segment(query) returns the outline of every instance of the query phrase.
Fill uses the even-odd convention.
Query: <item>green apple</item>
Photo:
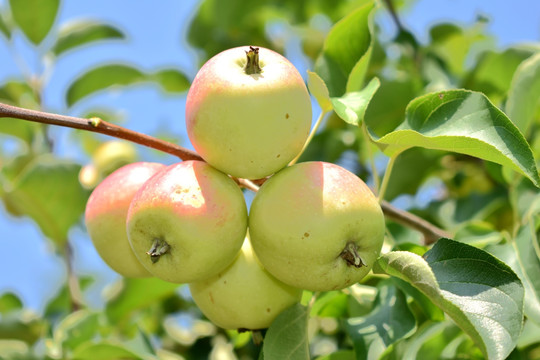
[[[146,269],[155,276],[167,281],[177,283],[185,283],[200,280],[214,275],[232,263],[242,245],[247,230],[247,210],[242,191],[231,178],[202,161],[185,161],[170,166],[149,180],[135,195],[128,211],[127,226],[128,238],[136,256]]]
[[[87,202],[85,213],[85,221],[88,233],[97,251],[103,260],[116,272],[126,277],[146,277],[151,275],[139,262],[133,252],[129,243],[125,227],[127,214],[129,207],[134,195],[149,178],[167,166],[162,164],[143,162],[132,163],[116,170],[107,177],[94,189]]]
[[[293,65],[280,54],[264,48],[238,47],[221,52],[205,63],[196,76],[188,92],[186,104],[186,123],[188,135],[196,151],[210,164],[221,171],[236,177],[254,179],[266,177],[286,166],[301,150],[310,131],[312,114],[310,98],[302,77]]]
[[[291,166],[277,173],[264,183],[254,198],[249,214],[249,229],[254,250],[264,267],[278,279],[292,286],[313,291],[325,291],[342,289],[361,280],[369,271],[379,255],[383,242],[385,227],[384,217],[378,201],[366,184],[355,175],[338,165],[322,162],[307,162]]]
[[[278,314],[287,308],[300,301],[302,294],[302,290],[287,285],[276,279],[264,269],[252,251],[248,238],[246,238],[240,253],[231,265],[213,277],[189,285],[193,299],[204,315],[216,325],[225,329],[257,330],[269,327]]]

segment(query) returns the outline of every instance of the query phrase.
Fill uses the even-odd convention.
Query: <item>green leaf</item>
[[[142,72],[132,67],[125,65],[111,64],[95,68],[85,73],[76,79],[74,81],[67,90],[66,99],[68,106],[71,106],[78,101],[94,92],[108,88],[112,86],[129,85],[138,82],[143,81],[145,77]]]
[[[172,92],[181,92],[189,88],[189,82],[183,73],[173,69],[163,70],[153,74],[145,74],[133,67],[127,65],[117,64],[108,64],[91,70],[78,77],[69,87],[67,91],[66,98],[68,106],[71,106],[78,101],[98,91],[102,90],[115,86],[125,86],[143,82],[155,82],[161,86],[165,91]]]
[[[407,339],[404,346],[405,348],[400,357],[404,359],[448,359],[448,357],[443,357],[442,355],[448,344],[461,334],[463,334],[457,326],[452,321],[445,321],[443,322],[426,322],[414,335]]]
[[[71,350],[75,349],[80,345],[93,339],[99,330],[99,323],[98,314],[85,309],[71,313],[62,320],[56,328],[54,332],[54,340],[57,344],[61,345],[64,350]]]
[[[163,89],[168,92],[177,93],[183,92],[189,89],[190,85],[190,82],[184,74],[177,70],[173,69],[165,69],[150,75],[149,79],[154,81],[159,84],[160,84]]]
[[[521,63],[514,74],[508,95],[506,106],[506,113],[523,134],[527,135],[535,117],[538,113],[538,109],[540,105],[540,52]]]
[[[112,26],[94,21],[84,20],[70,23],[66,26],[62,27],[59,31],[58,37],[56,42],[51,51],[57,56],[65,52],[90,43],[103,40],[118,39],[122,39],[126,37],[120,30]]]
[[[536,252],[534,244],[537,239],[534,229],[534,225],[531,221],[530,223],[520,228],[516,238],[505,244],[489,246],[486,250],[496,256],[510,266],[516,273],[522,282],[525,288],[524,311],[528,319],[533,321],[540,325],[540,260]]]
[[[379,292],[375,301],[375,306],[371,312],[365,316],[356,318],[351,318],[347,319],[346,324],[347,331],[353,342],[357,358],[360,359],[378,359],[390,345],[407,336],[413,333],[416,328],[416,321],[413,314],[408,307],[405,296],[400,290],[393,286],[388,282],[383,282],[379,288]]]
[[[316,300],[311,309],[310,316],[328,317],[334,317],[338,318],[346,315],[348,304],[348,295],[340,291],[329,291],[321,294]]]
[[[262,351],[264,359],[273,359],[292,360],[309,359],[309,353],[307,333],[308,309],[300,304],[297,304],[285,310],[277,317],[269,328],[265,336]]]
[[[516,345],[522,327],[523,317],[523,303],[524,291],[522,283],[510,267],[483,250],[448,239],[440,239],[423,257],[407,252],[392,252],[382,255],[375,264],[374,271],[391,275],[410,283],[421,291],[452,318],[474,341],[488,359],[505,359]]]
[[[339,350],[335,352],[330,354],[321,356],[316,358],[316,360],[355,360],[356,358],[354,351],[350,350]]]
[[[336,112],[339,117],[349,124],[359,126],[363,120],[365,112],[373,96],[381,84],[378,78],[373,78],[368,85],[365,86],[361,91],[349,92],[345,93],[342,97],[337,97],[331,98],[331,102],[335,112]]]
[[[382,136],[396,128],[403,120],[403,115],[409,102],[421,92],[417,82],[413,79],[407,78],[393,80],[389,80],[382,78],[380,87],[374,95],[366,111],[365,122],[369,129],[374,133]]]
[[[390,176],[384,198],[389,201],[403,194],[408,194],[415,195],[420,187],[428,177],[441,169],[440,160],[445,153],[440,151],[436,151],[419,148],[411,148],[404,152],[395,160],[392,172],[400,176]]]
[[[8,41],[11,37],[11,31],[10,27],[6,21],[5,17],[5,13],[0,8],[0,33],[2,33]]]
[[[13,187],[7,191],[4,196],[17,213],[31,217],[39,226],[45,235],[57,243],[62,244],[67,240],[67,235],[70,228],[78,222],[83,214],[88,196],[88,191],[82,188],[78,180],[80,165],[58,159],[50,155],[41,155],[26,166],[13,182]]]
[[[352,92],[361,89],[369,60],[371,43],[371,36],[369,27],[370,15],[374,7],[374,1],[369,1],[342,19],[333,26],[325,40],[322,53],[317,60],[315,64],[315,72],[320,75],[328,87],[330,96],[340,96],[347,92]]]
[[[0,298],[0,313],[1,315],[5,315],[12,312],[17,310],[21,310],[23,308],[23,304],[19,297],[16,295],[10,292],[5,292]]]
[[[24,341],[26,344],[32,345],[42,338],[48,326],[44,319],[39,318],[27,310],[23,310],[7,314],[2,316],[2,321],[0,321],[0,339],[8,339]]]
[[[312,96],[314,96],[320,107],[323,112],[330,112],[333,108],[328,89],[324,81],[317,73],[311,71],[307,71],[308,76],[307,81],[308,89]]]
[[[406,111],[405,121],[393,131],[375,141],[380,148],[389,156],[394,156],[407,149],[417,146],[426,148],[450,151],[465,154],[507,166],[527,176],[536,186],[540,186],[540,179],[532,152],[524,137],[506,115],[492,104],[484,94],[463,90],[452,90],[428,94],[417,98],[410,103]]]
[[[15,21],[29,40],[36,45],[40,44],[49,32],[53,25],[57,14],[60,3],[60,0],[9,0],[12,15]]]
[[[512,47],[500,53],[488,51],[482,54],[478,62],[463,84],[465,88],[485,93],[491,99],[497,103],[505,97],[511,85],[512,79],[517,68],[524,60],[532,55],[533,51],[530,49]]]
[[[58,292],[46,305],[44,313],[44,318],[56,318],[64,316],[72,312],[72,297],[70,293],[69,287],[67,283],[65,283]],[[78,280],[81,291],[85,291],[94,281],[94,278],[89,276],[79,276]]]
[[[106,314],[112,323],[116,323],[120,321],[124,321],[127,317],[135,311],[144,308],[161,300],[173,294],[179,285],[164,281],[157,278],[123,278],[121,284],[122,288],[116,296],[107,303],[106,308]]]
[[[434,26],[430,31],[431,41],[430,50],[445,62],[452,73],[460,75],[464,72],[465,59],[470,55],[472,47],[479,44],[488,39],[482,30],[474,28],[464,30],[455,24],[445,23]]]
[[[90,342],[84,343],[74,351],[71,358],[74,360],[93,360],[97,359],[104,360],[116,360],[120,359],[125,360],[138,360],[142,358],[122,344],[118,343],[104,341],[99,343],[92,343]]]

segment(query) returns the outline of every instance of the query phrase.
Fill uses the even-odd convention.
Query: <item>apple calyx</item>
[[[255,74],[259,74],[263,71],[262,70],[259,64],[259,48],[251,46],[250,45],[250,50],[246,52],[247,62],[244,68],[245,73],[249,75]]]
[[[145,252],[150,256],[152,263],[157,263],[155,262],[159,261],[160,257],[168,252],[170,248],[170,245],[164,240],[159,238],[155,238],[149,251]]]
[[[357,245],[353,242],[348,242],[346,246],[342,252],[341,251],[340,257],[344,259],[347,263],[349,266],[353,266],[357,268],[359,268],[363,266],[367,266],[360,256],[357,251]]]

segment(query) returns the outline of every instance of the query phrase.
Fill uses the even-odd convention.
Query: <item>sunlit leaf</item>
[[[443,92],[431,93],[417,98],[410,103],[406,111],[405,121],[393,131],[376,140],[377,145],[389,156],[393,156],[409,148],[417,146],[426,148],[450,151],[469,155],[510,167],[528,177],[536,186],[540,186],[540,179],[531,149],[523,136],[511,121],[482,94],[463,90],[452,90]]]
[[[322,112],[327,112],[333,109],[328,89],[325,83],[319,75],[311,71],[307,71],[308,75],[307,82],[308,88],[311,94],[316,100],[321,108]]]
[[[55,329],[54,334],[54,341],[61,345],[63,349],[73,350],[82,344],[89,341],[94,338],[99,329],[98,314],[85,309],[71,313],[62,320]]]
[[[106,314],[110,320],[114,323],[124,320],[135,311],[155,303],[173,294],[179,285],[168,282],[155,278],[124,278],[122,281],[122,289],[116,296],[107,303],[106,310]]]
[[[347,319],[347,331],[353,342],[357,359],[378,359],[390,345],[403,338],[413,333],[416,327],[416,321],[407,304],[405,296],[400,290],[388,283],[381,283],[377,297],[375,301],[375,306],[371,312],[365,316],[356,318],[351,318]]]
[[[369,28],[369,18],[375,3],[370,1],[364,4],[335,24],[327,36],[325,40],[322,53],[317,60],[315,64],[315,71],[325,82],[329,90],[330,96],[341,96],[347,91],[351,92],[360,90],[363,85],[363,80],[369,59],[369,51],[371,43],[371,36]]]
[[[540,325],[540,260],[535,250],[534,242],[537,241],[534,229],[534,225],[531,221],[530,223],[521,227],[515,239],[512,240],[505,244],[489,246],[486,250],[492,253],[511,267],[516,273],[522,282],[525,288],[524,310],[525,316]]]
[[[120,30],[113,26],[94,21],[85,20],[71,23],[61,28],[59,32],[57,40],[52,50],[55,55],[59,55],[74,48],[98,41],[114,39],[122,39],[126,37]]]
[[[104,342],[96,343],[90,342],[84,343],[74,351],[71,358],[74,360],[94,360],[98,359],[103,360],[116,360],[120,359],[127,360],[138,360],[142,358],[132,351],[123,345],[124,344],[102,341]]]
[[[524,289],[522,283],[510,267],[483,250],[448,239],[441,239],[423,257],[407,252],[390,252],[381,256],[374,267],[374,271],[387,273],[410,283],[421,291],[452,318],[474,341],[489,359],[505,359],[515,346],[522,326]]]
[[[68,106],[72,106],[76,102],[85,97],[97,91],[105,89],[112,86],[129,85],[138,82],[143,81],[145,77],[142,72],[130,66],[115,64],[110,65],[106,65],[90,70],[74,80],[67,90],[66,99]]]
[[[152,73],[146,74],[131,66],[120,64],[110,64],[95,68],[83,74],[72,82],[67,91],[66,98],[68,106],[71,106],[78,101],[98,91],[117,86],[125,86],[143,82],[154,82],[160,85],[166,92],[181,92],[189,89],[189,82],[183,73],[173,69],[163,70],[153,74]]]
[[[538,109],[540,105],[540,52],[521,63],[518,67],[514,75],[510,88],[506,105],[506,113],[523,134],[527,135],[535,117],[538,113]]]
[[[176,93],[185,91],[189,89],[190,82],[185,75],[181,72],[177,70],[173,69],[165,69],[167,70],[162,70],[150,75],[149,79],[153,79],[156,83],[160,84],[163,89],[168,92]]]
[[[363,120],[367,108],[373,96],[379,87],[380,83],[377,78],[373,78],[361,91],[349,92],[345,93],[342,97],[337,97],[331,98],[331,102],[335,111],[341,119],[352,125],[359,126]]]
[[[18,25],[29,40],[36,45],[40,44],[49,32],[55,20],[60,4],[60,0],[10,0],[9,2],[13,18]]]
[[[9,202],[19,214],[23,214],[30,217],[38,224],[45,235],[59,244],[63,244],[67,239],[67,235],[70,228],[79,221],[84,211],[89,191],[84,190],[78,181],[79,165],[57,159],[49,155],[44,155],[37,158],[31,163],[26,166],[13,183],[13,187],[6,192],[5,196]]]
[[[20,298],[16,295],[10,292],[6,292],[0,296],[0,314],[4,315],[11,312],[22,309],[23,305],[23,304]]]
[[[283,311],[274,321],[267,331],[264,341],[262,350],[264,359],[274,359],[293,360],[310,359],[309,354],[307,334],[308,308],[298,304]]]

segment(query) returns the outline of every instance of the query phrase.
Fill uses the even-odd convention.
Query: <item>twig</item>
[[[398,16],[392,0],[383,0],[386,5],[391,16],[398,29],[399,32],[404,31],[404,27],[402,25],[400,20]]]
[[[423,219],[409,212],[397,208],[386,201],[382,201],[381,204],[382,209],[386,217],[397,222],[414,229],[422,233],[424,237],[424,243],[427,245],[432,244],[442,237],[447,238],[452,238],[451,234],[443,230]]]
[[[38,111],[25,109],[0,103],[0,117],[9,117],[36,122],[67,127],[100,133],[114,137],[123,139],[162,151],[169,154],[176,156],[184,160],[203,160],[198,154],[182,147],[168,142],[109,123],[97,118],[87,119],[54,114]],[[432,244],[441,237],[452,237],[448,233],[423,219],[413,214],[403,210],[399,210],[386,201],[382,201],[381,206],[386,217],[407,226],[419,231],[424,235],[426,244]],[[240,186],[256,192],[259,188],[268,178],[253,180],[233,178]]]
[[[61,115],[26,109],[0,103],[0,117],[9,117],[41,123],[61,126],[84,130],[99,133],[126,140],[142,145],[153,148],[178,157],[183,160],[203,160],[196,152],[194,152],[177,145],[137,132],[122,127],[102,120],[97,118],[87,119]]]

